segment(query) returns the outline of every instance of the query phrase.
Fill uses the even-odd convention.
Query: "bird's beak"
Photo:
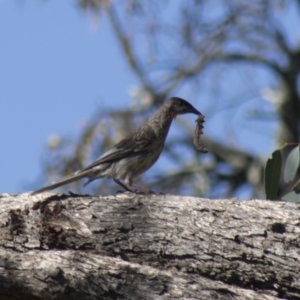
[[[196,108],[195,109],[192,105],[190,113],[193,113],[197,115],[202,115],[201,112],[199,112]]]

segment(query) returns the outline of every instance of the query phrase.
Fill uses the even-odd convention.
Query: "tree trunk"
[[[166,195],[138,195],[126,193],[109,196],[93,197],[85,195],[58,195],[45,193],[35,196],[24,194],[13,196],[3,194],[0,199],[0,299],[183,299],[300,299],[300,259],[299,250],[300,239],[299,204],[255,200],[248,201],[228,200],[214,200]]]

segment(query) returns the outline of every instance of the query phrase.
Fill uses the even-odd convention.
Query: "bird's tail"
[[[84,177],[88,177],[88,173],[89,174],[92,172],[89,170],[85,170],[87,171],[80,172],[76,172],[57,181],[51,184],[33,192],[29,195],[34,195],[40,193],[57,188],[64,185],[80,179]]]

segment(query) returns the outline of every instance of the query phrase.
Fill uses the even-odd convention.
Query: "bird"
[[[147,122],[142,125],[134,132],[130,134],[119,142],[109,150],[88,166],[53,183],[31,193],[33,195],[57,188],[64,185],[83,178],[89,178],[85,185],[96,179],[106,177],[111,178],[126,191],[136,193],[155,193],[149,189],[133,184],[133,179],[140,175],[150,168],[158,159],[164,147],[165,142],[169,129],[174,118],[178,115],[190,113],[197,115],[202,115],[198,110],[187,101],[178,97],[172,97],[163,103]]]

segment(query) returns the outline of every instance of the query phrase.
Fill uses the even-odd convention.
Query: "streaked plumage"
[[[149,189],[138,187],[132,183],[132,179],[138,176],[150,168],[157,160],[162,152],[167,135],[171,124],[174,117],[180,114],[191,113],[201,116],[201,113],[197,110],[188,102],[178,97],[173,97],[166,101],[154,114],[149,120],[138,128],[136,132],[132,133],[101,156],[94,162],[85,168],[61,179],[45,187],[33,192],[32,194],[44,192],[83,178],[88,178],[88,183],[98,178],[107,177],[113,178],[115,182],[122,186],[125,190],[132,191],[129,187],[137,187],[140,192],[149,192]],[[124,180],[123,184],[120,180]]]

